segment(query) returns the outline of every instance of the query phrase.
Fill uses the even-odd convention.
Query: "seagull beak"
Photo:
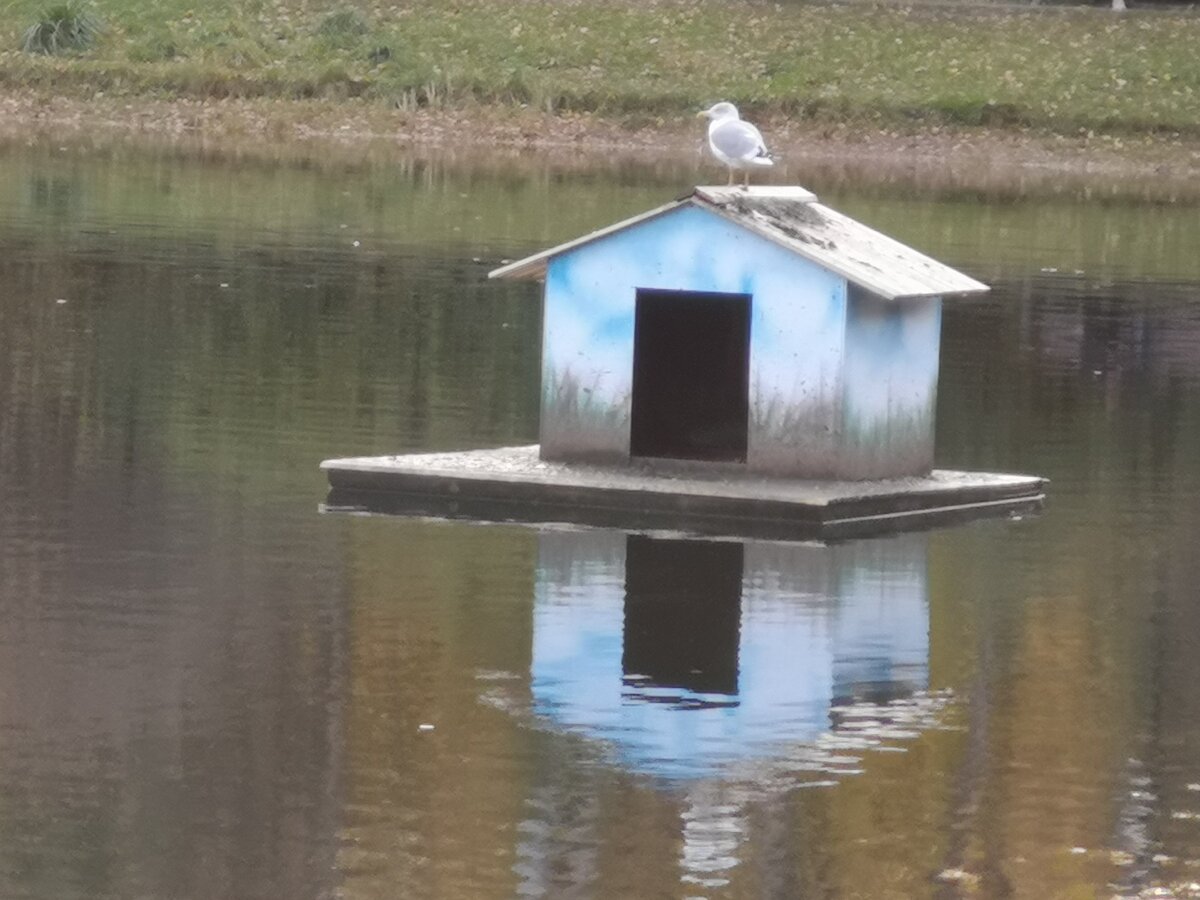
[[[696,113],[696,118],[707,118],[709,115],[709,110],[701,110]]]

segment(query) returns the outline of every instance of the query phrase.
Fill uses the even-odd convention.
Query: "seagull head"
[[[711,107],[697,113],[697,117],[703,117],[713,121],[731,118],[735,120],[739,118],[739,113],[735,106],[731,103],[724,101],[715,104]]]

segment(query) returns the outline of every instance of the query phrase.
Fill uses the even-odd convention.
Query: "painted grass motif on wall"
[[[934,410],[931,402],[925,409],[909,409],[892,413],[885,418],[860,419],[850,416],[845,419],[840,468],[843,477],[857,479],[923,474],[929,472],[933,462],[933,438]]]
[[[601,390],[602,374],[594,374],[588,379],[581,379],[569,366],[563,369],[547,366],[543,377],[542,400],[541,455],[548,460],[568,456],[572,459],[593,459],[597,461],[624,461],[628,458],[631,398],[627,391],[611,398]]]
[[[837,473],[838,460],[836,423],[840,412],[836,401],[820,397],[798,401],[779,391],[765,392],[757,382],[752,389],[750,415],[749,462],[755,470],[804,477],[834,477]]]

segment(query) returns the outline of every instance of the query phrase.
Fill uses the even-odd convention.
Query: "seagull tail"
[[[774,165],[774,155],[764,145],[760,144],[756,155],[747,160],[753,165],[763,167]]]

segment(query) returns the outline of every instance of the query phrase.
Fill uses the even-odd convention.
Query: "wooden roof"
[[[608,235],[688,205],[706,209],[846,278],[850,282],[888,300],[936,296],[955,296],[985,292],[989,287],[879,232],[817,202],[816,196],[803,188],[786,186],[728,187],[698,187],[685,197],[492,271],[489,278],[543,279],[550,259]]]

